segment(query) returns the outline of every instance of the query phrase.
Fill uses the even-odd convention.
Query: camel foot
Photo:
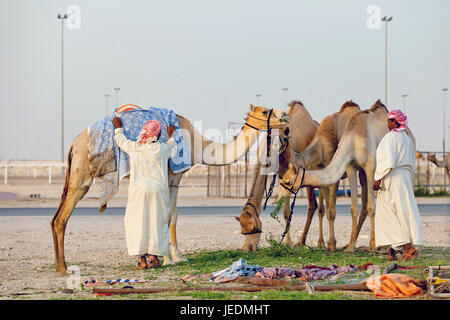
[[[336,252],[336,245],[334,244],[328,244],[327,251],[332,252]]]
[[[323,240],[319,240],[318,243],[318,245],[317,245],[319,249],[325,249],[325,244]]]
[[[56,272],[61,274],[62,275],[67,275],[67,268],[64,264],[63,266],[56,266]]]
[[[163,259],[164,260],[163,263],[164,266],[170,265],[174,265],[175,263],[170,256],[164,256]]]
[[[343,248],[343,252],[346,253],[354,253],[355,251],[355,246],[353,245],[349,245],[351,244],[348,245]]]
[[[296,246],[293,247],[297,248],[301,248],[305,246],[305,243],[304,242],[300,242],[294,245]]]
[[[175,263],[186,261],[188,260],[182,256],[179,251],[177,247],[171,247],[170,250],[171,251],[170,254],[172,258]]]
[[[284,245],[291,246],[293,245],[291,239],[286,238],[286,239],[282,241],[284,242],[282,242]]]

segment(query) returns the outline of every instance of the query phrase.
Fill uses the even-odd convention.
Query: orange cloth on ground
[[[392,274],[387,274],[379,276],[374,276],[368,278],[361,283],[365,283],[368,288],[372,290],[377,298],[404,298],[419,295],[423,293],[422,289],[418,286],[419,282],[417,280],[405,275],[401,274],[394,273]]]

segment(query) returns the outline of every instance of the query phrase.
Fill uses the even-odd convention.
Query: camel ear
[[[250,104],[250,111],[252,111],[252,113],[255,109],[254,105],[252,104]]]
[[[238,221],[240,222],[240,217],[235,216],[234,218]]]
[[[295,166],[291,163],[289,163],[288,169],[296,171],[296,170]]]

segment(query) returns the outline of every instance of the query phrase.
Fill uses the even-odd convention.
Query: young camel
[[[292,101],[289,105],[289,116],[290,120],[285,129],[280,130],[280,140],[284,142],[279,153],[279,165],[277,174],[281,178],[287,170],[290,159],[290,146],[294,145],[297,150],[304,150],[312,139],[319,125],[312,117],[300,101]],[[255,173],[252,190],[247,202],[244,206],[239,217],[235,217],[239,222],[241,226],[241,233],[245,236],[242,250],[247,251],[252,251],[256,250],[260,240],[262,228],[262,223],[259,217],[267,179],[272,177],[260,173],[261,165],[258,163]],[[316,196],[315,198],[314,188],[307,188],[308,201],[309,205],[307,219],[303,232],[299,240],[299,245],[304,245],[311,221],[317,207]],[[289,195],[285,198],[282,211],[286,224],[288,219],[290,210],[289,199]],[[323,195],[321,191],[319,193],[319,212],[323,214],[324,210],[323,201]],[[284,239],[284,243],[289,245],[293,244],[292,243],[289,231]]]
[[[321,122],[313,140],[307,148],[302,152],[291,152],[291,163],[298,167],[305,168],[309,170],[317,170],[325,168],[330,162],[338,147],[338,145],[352,116],[361,110],[357,104],[350,100],[344,103],[338,112],[328,116]],[[328,251],[336,251],[336,242],[334,230],[334,223],[336,215],[336,204],[339,182],[339,181],[325,189],[325,195],[327,198],[327,216],[329,224],[329,234]],[[365,175],[361,168],[348,165],[346,171],[351,191],[352,236],[353,240],[356,228],[358,212],[357,193],[357,184],[356,169],[360,174],[360,181],[365,183]],[[324,245],[322,221],[323,221],[323,213],[319,212],[319,239],[318,244],[319,248],[325,247]],[[353,251],[355,242],[351,240],[345,251]],[[362,202],[362,211],[366,210],[366,202]],[[363,193],[365,196],[367,186],[363,184]]]
[[[348,165],[352,166],[356,169],[361,168],[364,170],[366,179],[364,183],[367,187],[367,194],[362,193],[362,203],[366,201],[365,197],[367,197],[367,210],[362,210],[360,214],[355,234],[352,233],[351,241],[355,243],[367,215],[369,215],[371,224],[369,250],[375,251],[375,233],[374,226],[375,204],[373,187],[376,162],[376,150],[379,143],[384,136],[388,131],[386,121],[388,110],[379,99],[373,106],[366,110],[358,112],[351,118],[343,134],[337,150],[328,166],[321,170],[301,171],[297,166],[290,164],[289,169],[283,177],[282,184],[290,188],[295,192],[304,186],[326,187],[334,184],[341,179],[345,172]],[[286,196],[289,192],[280,185],[276,191],[276,199]],[[412,139],[415,146],[415,139],[408,127],[406,132]],[[302,175],[303,177],[303,184],[301,185]]]
[[[286,113],[275,109],[271,113],[269,109],[260,106],[256,107],[250,104],[250,111],[247,116],[246,123],[237,138],[226,144],[215,143],[204,138],[187,119],[179,115],[177,117],[185,139],[190,150],[192,164],[200,163],[219,166],[232,163],[247,153],[250,147],[257,139],[260,132],[256,129],[280,128],[288,118]],[[50,223],[53,237],[56,270],[62,274],[67,273],[64,251],[64,240],[67,223],[76,205],[87,193],[92,183],[94,178],[89,167],[89,137],[88,128],[74,139],[67,152],[65,185],[62,194],[60,203]],[[164,258],[164,264],[169,264],[183,260],[178,248],[176,236],[176,224],[177,220],[176,207],[178,189],[182,176],[188,170],[175,174],[169,168],[170,211],[169,224],[171,239],[170,256]],[[106,209],[106,202],[116,194],[119,188],[107,187],[108,193],[105,198],[105,203],[100,204],[100,212]]]

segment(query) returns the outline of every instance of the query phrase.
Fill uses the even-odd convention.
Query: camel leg
[[[351,192],[351,206],[352,226],[352,230],[350,239],[349,243],[344,251],[348,253],[353,252],[355,248],[357,237],[357,228],[358,208],[357,197],[358,197],[356,170],[353,166],[347,166],[347,170],[346,170],[349,183]]]
[[[370,218],[371,226],[370,235],[369,250],[373,252],[375,251],[375,219],[374,221],[375,213],[375,200],[373,187],[374,179],[375,167],[375,163],[370,163],[365,166],[364,170],[366,174],[367,188],[368,191],[367,196],[367,211]],[[362,227],[363,220],[360,219],[360,223]]]
[[[88,191],[93,181],[93,177],[89,176],[89,169],[86,154],[83,150],[77,150],[77,146],[81,146],[79,144],[71,146],[67,155],[68,160],[66,172],[66,180],[60,204],[52,219],[50,224],[53,238],[55,255],[55,261],[56,271],[62,274],[66,274],[67,268],[65,261],[64,248],[64,240],[67,223],[76,205]]]
[[[307,220],[305,224],[303,232],[299,240],[298,246],[300,247],[305,245],[306,239],[312,220],[312,219],[317,208],[318,207],[315,195],[315,189],[311,187],[307,188],[308,201],[309,207],[308,206]]]
[[[173,174],[170,170],[169,183],[170,183],[169,188],[170,191],[169,200],[170,211],[169,216],[169,227],[171,240],[170,245],[170,251],[169,256],[164,256],[164,265],[169,265],[175,262],[187,261],[182,257],[179,251],[178,246],[176,234],[177,213],[176,211],[178,191],[178,187],[180,183],[183,173]]]
[[[368,189],[367,180],[365,172],[361,169],[359,169],[359,177],[361,188],[361,200],[362,206],[358,222],[355,241],[356,242],[362,227],[368,214],[368,208],[367,210],[368,200]]]
[[[290,197],[287,197],[284,202],[282,210],[284,219],[285,219],[285,225],[286,227],[287,223],[290,213]],[[290,234],[290,227],[286,234],[284,239],[283,242],[285,245],[292,246],[292,242]]]
[[[323,233],[323,218],[325,214],[325,210],[324,201],[325,199],[326,206],[328,209],[329,205],[329,190],[328,186],[323,188],[319,188],[319,231],[318,248],[323,249],[325,249],[325,245]]]
[[[327,249],[332,252],[336,251],[336,241],[334,229],[334,223],[336,215],[336,203],[338,190],[339,182],[337,182],[329,187],[330,190],[329,195],[329,205],[327,208],[327,216],[329,224],[329,236],[328,247]]]

